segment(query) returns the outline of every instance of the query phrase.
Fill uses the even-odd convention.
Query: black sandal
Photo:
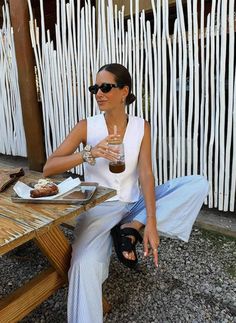
[[[137,243],[138,242],[142,243],[142,239],[143,240],[141,236],[137,230],[133,228],[125,228],[121,229],[120,225],[117,225],[111,229],[111,234],[112,236],[115,249],[118,259],[126,266],[133,269],[137,266],[138,262],[137,254],[136,251],[135,247]],[[135,260],[131,260],[124,257],[123,252],[130,252],[133,251],[135,256]],[[133,242],[131,237],[128,236],[132,236],[136,239]]]

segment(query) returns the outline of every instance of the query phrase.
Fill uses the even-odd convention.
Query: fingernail
[[[147,256],[147,252],[144,252],[144,256]]]

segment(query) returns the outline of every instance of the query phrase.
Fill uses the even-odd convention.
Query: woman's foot
[[[130,268],[135,268],[138,262],[135,246],[136,246],[137,242],[142,242],[142,238],[140,234],[139,235],[139,231],[143,225],[137,221],[133,221],[133,222],[115,226],[111,231],[111,236],[112,234],[115,250],[119,260],[126,266]]]
[[[139,232],[142,228],[144,225],[141,223],[137,221],[133,221],[131,222],[125,223],[120,226],[121,229],[126,228],[132,228],[138,231]],[[136,258],[135,254],[132,250],[131,252],[127,251],[123,251],[123,254],[125,258],[131,260],[135,260]],[[134,244],[135,244],[135,237],[133,235],[129,235],[131,236],[127,236],[131,239],[131,243]]]

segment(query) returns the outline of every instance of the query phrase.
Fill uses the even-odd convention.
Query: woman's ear
[[[122,90],[123,90],[123,94],[126,98],[128,96],[129,92],[129,87],[128,86],[124,86]]]

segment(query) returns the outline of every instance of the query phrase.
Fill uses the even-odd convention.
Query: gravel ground
[[[189,322],[195,323],[200,322],[236,322],[236,240],[231,239],[194,228],[190,241],[185,243],[167,238],[161,238],[161,243],[159,251],[159,268],[155,269],[150,259],[141,260],[139,271],[135,272],[124,267],[118,262],[113,253],[109,277],[104,286],[104,293],[112,306],[112,312],[105,317],[104,323],[132,323]],[[40,271],[46,266],[47,262],[33,243],[30,242],[1,258],[0,263],[1,274],[0,279],[0,292],[1,296],[10,292]],[[66,322],[66,308],[67,286],[57,292],[23,320],[22,323],[37,322],[59,323]],[[71,238],[71,233],[65,229],[66,234]],[[141,253],[141,247],[137,250]]]

